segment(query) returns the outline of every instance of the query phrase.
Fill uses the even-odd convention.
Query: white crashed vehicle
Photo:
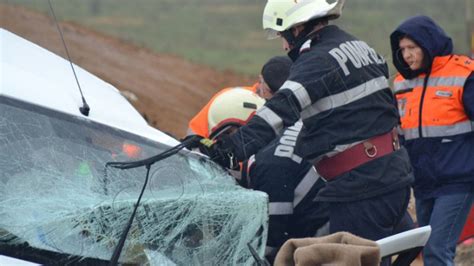
[[[68,61],[4,29],[0,29],[1,44],[0,91],[0,260],[17,258],[41,264],[83,264],[94,265],[107,264],[130,217],[145,180],[146,167],[124,170],[104,166],[108,162],[141,160],[160,153],[180,143],[174,139],[148,125],[141,116],[114,87],[75,65],[75,70],[90,111],[88,117],[80,113],[79,108],[83,105],[80,93]],[[233,178],[217,166],[206,159],[188,151],[183,151],[151,166],[149,181],[120,258],[120,263],[157,265],[250,265],[255,262],[248,246],[252,246],[262,258],[267,232],[267,196],[263,193],[246,190],[235,185]]]

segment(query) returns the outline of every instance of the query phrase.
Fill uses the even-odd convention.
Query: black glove
[[[195,135],[189,135],[182,139],[179,139],[186,148],[191,150],[199,147],[200,145],[200,141],[205,138],[201,137],[203,136]]]
[[[228,140],[226,143],[225,139],[221,139],[216,142],[212,140],[203,138],[200,142],[199,148],[201,152],[209,156],[211,160],[215,162],[225,168],[235,170],[239,169],[239,165],[237,159],[234,155],[233,149]]]

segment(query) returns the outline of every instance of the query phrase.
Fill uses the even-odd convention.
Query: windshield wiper
[[[133,223],[134,218],[147,184],[148,182],[150,169],[153,164],[169,157],[177,153],[184,148],[190,146],[188,145],[196,141],[195,138],[188,138],[180,144],[165,151],[159,154],[143,160],[127,162],[110,162],[106,163],[105,167],[111,167],[124,170],[129,169],[145,166],[147,170],[144,184],[138,198],[131,216],[121,236],[120,240],[115,249],[110,261],[110,265],[117,265],[118,261],[129,231]]]
[[[251,245],[250,243],[251,242],[247,243],[247,246],[250,251],[251,254],[255,260],[256,264],[259,266],[270,266],[270,265],[267,260],[261,258],[256,251]]]

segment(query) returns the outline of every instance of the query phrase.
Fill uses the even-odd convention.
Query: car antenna
[[[61,30],[54,11],[50,0],[48,0],[49,6],[51,12],[58,31],[60,35],[62,42],[63,45],[65,49],[67,57],[73,72],[79,91],[81,95],[83,106],[80,107],[79,110],[84,116],[89,116],[89,114],[90,108],[85,99],[79,82],[70,56]]]

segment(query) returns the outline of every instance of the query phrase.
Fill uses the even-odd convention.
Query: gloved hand
[[[185,145],[186,148],[191,150],[197,148],[199,148],[201,139],[205,139],[201,136],[197,135],[189,135],[184,138],[179,140]]]
[[[234,155],[233,149],[229,142],[225,138],[215,141],[208,139],[202,138],[200,142],[199,148],[201,152],[209,156],[211,160],[215,162],[223,167],[230,169],[235,170],[239,169],[239,165],[237,159]]]
[[[356,236],[346,232],[338,232],[327,236],[312,238],[288,239],[280,249],[275,259],[274,266],[291,265],[371,265],[375,266],[380,265],[380,247],[373,241]]]

